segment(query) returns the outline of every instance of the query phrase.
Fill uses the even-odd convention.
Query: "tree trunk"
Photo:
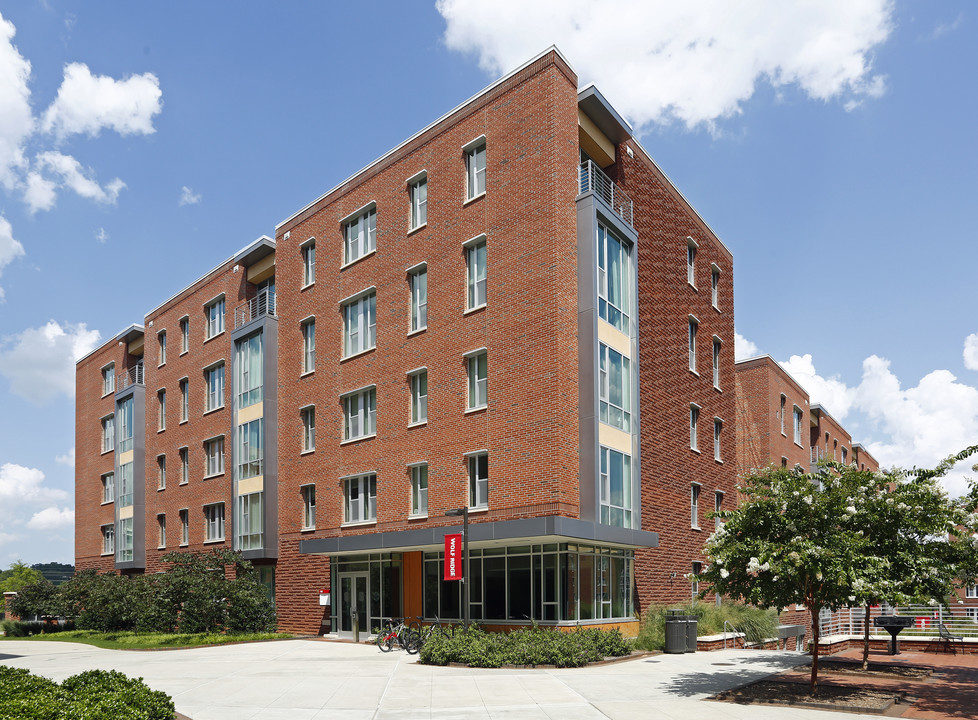
[[[812,636],[812,665],[810,683],[810,695],[814,698],[817,694],[817,682],[819,654],[820,628],[818,618],[818,609],[813,607],[809,607],[811,620]]]
[[[870,634],[870,608],[869,601],[866,601],[864,605],[865,612],[864,623],[864,633],[863,654],[862,667],[863,671],[867,671],[869,662]]]

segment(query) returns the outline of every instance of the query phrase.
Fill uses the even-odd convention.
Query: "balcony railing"
[[[609,178],[599,166],[589,160],[580,165],[579,188],[580,193],[593,192],[602,198],[629,226],[633,227],[633,203],[629,196]]]
[[[274,290],[262,290],[253,298],[235,308],[235,329],[239,328],[250,322],[263,316],[276,316],[276,299]]]
[[[118,383],[118,390],[122,390],[133,385],[145,385],[144,372],[144,365],[140,362],[120,375]]]

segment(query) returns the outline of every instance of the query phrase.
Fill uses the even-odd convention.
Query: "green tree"
[[[0,592],[16,592],[26,585],[38,582],[44,579],[42,574],[20,561],[15,561],[8,570],[0,572]]]
[[[25,585],[18,590],[16,595],[8,603],[11,613],[22,619],[27,619],[36,616],[60,616],[60,607],[57,597],[57,587],[43,578],[41,581]]]

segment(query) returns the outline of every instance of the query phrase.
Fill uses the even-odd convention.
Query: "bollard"
[[[353,626],[354,642],[358,644],[360,643],[360,632],[359,623],[358,612],[357,608],[353,608],[351,612],[351,617]]]

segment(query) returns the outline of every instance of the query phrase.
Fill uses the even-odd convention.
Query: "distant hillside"
[[[56,585],[65,582],[73,576],[75,569],[74,565],[51,562],[53,563],[35,564],[29,566],[42,574],[44,578]]]

